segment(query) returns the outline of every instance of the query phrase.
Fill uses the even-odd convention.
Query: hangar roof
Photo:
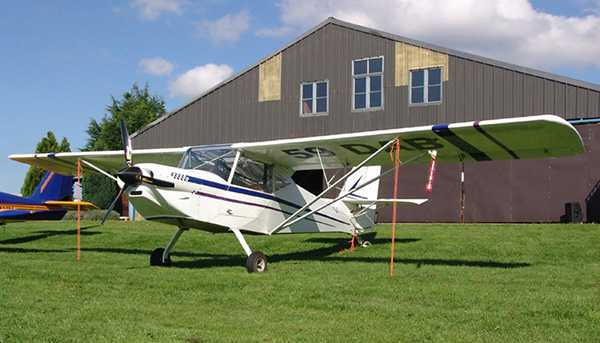
[[[315,32],[329,25],[335,25],[339,26],[391,40],[421,47],[434,51],[489,65],[511,70],[546,79],[552,80],[579,87],[594,90],[600,92],[600,85],[541,71],[468,53],[432,44],[381,31],[347,22],[330,17],[313,28],[280,48],[206,91],[195,98],[158,119],[131,135],[132,138],[144,131],[148,130],[157,124],[169,117],[192,105],[199,100],[257,67],[264,62],[306,38]]]

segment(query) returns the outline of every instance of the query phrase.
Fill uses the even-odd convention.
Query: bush
[[[89,211],[81,211],[81,220],[101,221],[106,212],[105,210],[93,210]],[[64,216],[63,220],[77,220],[77,211],[70,211]],[[112,210],[107,217],[107,220],[119,220],[120,216],[118,212]]]

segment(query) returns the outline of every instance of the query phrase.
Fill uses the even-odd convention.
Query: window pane
[[[319,82],[321,83],[317,83],[316,87],[317,87],[316,91],[317,93],[317,97],[326,97],[327,95],[327,83],[325,82]]]
[[[320,98],[322,99],[317,99],[316,106],[317,104],[316,112],[319,113],[326,113],[327,111],[327,99],[325,98]]]
[[[428,87],[428,101],[431,102],[436,102],[441,101],[441,86],[430,86],[432,87]]]
[[[441,68],[432,68],[434,69],[429,69],[428,74],[428,84],[431,85],[440,85],[441,83]]]
[[[377,73],[382,72],[383,66],[383,58],[373,58],[369,60],[369,73]]]
[[[411,91],[411,103],[423,103],[424,101],[424,88],[412,88]]]
[[[313,97],[313,84],[305,84],[303,85],[302,86],[302,98],[305,99],[309,99]]]
[[[302,114],[309,114],[313,112],[312,109],[312,105],[313,101],[311,100],[304,100],[302,103]]]
[[[354,75],[362,75],[367,73],[367,60],[357,60],[359,61],[354,61]]]
[[[366,94],[358,94],[354,96],[355,102],[355,109],[362,109],[366,108]]]
[[[355,79],[355,87],[354,92],[357,93],[365,93],[366,91],[366,78],[359,78]]]
[[[382,94],[381,92],[375,92],[370,94],[370,107],[372,108],[381,107],[382,105],[382,100],[381,102]]]
[[[382,77],[380,76],[374,76],[376,77],[371,77],[370,82],[370,90],[371,92],[376,91],[381,91],[382,87],[381,82],[382,84]]]
[[[424,85],[424,70],[419,70],[415,71],[411,71],[411,87],[425,86]]]

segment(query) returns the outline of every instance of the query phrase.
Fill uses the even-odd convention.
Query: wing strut
[[[392,168],[376,177],[366,182],[355,188],[340,195],[336,198],[329,202],[298,217],[286,223],[285,222],[281,224],[274,230],[269,233],[270,234],[276,233],[281,230],[294,224],[319,211],[328,206],[329,206],[355,192],[386,176],[392,172],[420,158],[426,154],[426,152],[423,152],[405,161],[398,165],[398,167]],[[353,170],[357,170],[361,167],[358,167]],[[320,195],[318,198],[322,197],[324,195]],[[327,191],[333,187],[329,187]]]
[[[108,177],[112,179],[117,182],[119,182],[119,180],[117,178],[101,169],[90,163],[81,158],[77,159],[95,170]]]
[[[276,227],[267,234],[271,235],[280,231],[286,227],[290,226],[290,222],[298,222],[294,219],[297,217],[312,205],[327,194],[344,181],[351,176],[363,166],[373,159],[373,158],[393,144],[399,137],[395,137],[384,145],[379,149],[371,155],[364,160],[358,165],[350,172],[339,179],[325,190],[298,210]],[[300,217],[303,219],[305,216]]]

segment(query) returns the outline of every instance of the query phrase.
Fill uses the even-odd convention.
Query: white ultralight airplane
[[[447,162],[505,160],[576,155],[584,152],[583,143],[575,128],[563,119],[552,115],[537,116],[344,134],[263,142],[200,146],[168,149],[152,149],[136,150],[133,165],[131,143],[125,125],[121,120],[125,159],[122,151],[111,151],[10,155],[11,159],[63,174],[75,174],[77,161],[81,162],[84,173],[102,173],[116,180],[137,211],[147,219],[174,225],[179,228],[166,247],[154,250],[150,259],[152,265],[170,266],[170,252],[183,232],[191,228],[215,232],[233,232],[248,256],[246,266],[248,272],[263,272],[267,266],[267,258],[259,251],[252,252],[242,234],[341,232],[356,236],[366,231],[374,228],[375,206],[382,203],[421,204],[427,199],[377,199],[378,179],[394,171],[394,167],[383,173],[380,166],[400,166],[412,163]],[[297,170],[340,169],[354,167],[336,180],[327,181],[329,187],[316,196],[295,184],[291,177]],[[400,165],[389,157],[392,145],[399,146]],[[340,192],[336,197],[326,198],[335,189]]]

